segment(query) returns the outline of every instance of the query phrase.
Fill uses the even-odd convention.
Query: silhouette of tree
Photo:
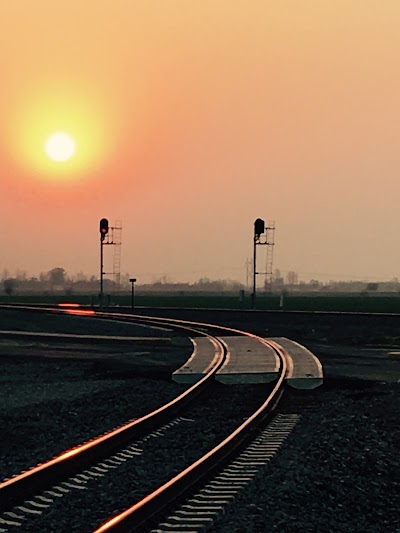
[[[8,278],[3,281],[4,290],[7,295],[12,295],[17,285],[17,280],[12,278]]]
[[[56,267],[49,271],[48,274],[49,283],[53,286],[55,285],[58,286],[64,285],[66,280],[66,272],[63,268],[59,267]]]

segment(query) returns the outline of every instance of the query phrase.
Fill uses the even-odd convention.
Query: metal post
[[[256,275],[258,274],[256,270],[256,244],[265,244],[260,242],[260,235],[265,233],[265,221],[259,218],[254,221],[254,230],[253,253],[253,281],[252,304],[252,309],[255,309],[256,299]]]
[[[100,241],[100,293],[99,306],[102,311],[103,307],[103,274],[104,270],[103,265],[103,242],[104,238],[102,234],[101,236]]]
[[[108,220],[103,217],[100,221],[100,278],[100,288],[99,303],[99,307],[102,311],[104,302],[103,285],[103,276],[104,272],[103,257],[103,242],[105,238],[109,231],[109,227]]]
[[[131,308],[133,311],[134,307],[134,283],[137,281],[136,278],[130,278],[131,286]]]
[[[255,309],[256,295],[256,242],[257,238],[255,234],[254,236],[253,253],[253,282],[252,303],[252,309]]]

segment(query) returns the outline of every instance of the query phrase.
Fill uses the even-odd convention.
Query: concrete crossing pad
[[[192,354],[188,361],[173,373],[172,376],[173,381],[180,383],[194,384],[202,378],[212,369],[217,362],[218,358],[218,354],[216,351],[216,347],[209,337],[197,337],[191,339],[194,349]]]
[[[287,383],[294,388],[301,389],[313,389],[323,384],[323,371],[321,363],[314,354],[305,347],[296,342],[284,337],[268,338],[268,340],[274,342],[283,348],[287,359],[288,367],[288,371],[286,377]]]
[[[253,337],[237,336],[219,338],[228,346],[228,355],[226,363],[223,366],[216,374],[216,380],[226,384],[253,384],[270,382],[276,379],[280,364],[279,358],[272,348],[258,339]]]

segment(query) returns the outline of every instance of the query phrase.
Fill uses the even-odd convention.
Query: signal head
[[[109,227],[108,220],[104,218],[103,217],[100,221],[100,229],[101,239],[103,240],[105,236],[108,232],[109,231]]]
[[[256,237],[258,237],[265,232],[265,221],[259,218],[255,220],[254,227],[254,233]]]

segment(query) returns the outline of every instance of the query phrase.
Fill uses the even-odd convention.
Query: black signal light
[[[259,218],[255,220],[254,227],[254,233],[256,237],[258,237],[265,232],[265,221]]]
[[[100,221],[100,229],[101,239],[103,240],[106,234],[108,233],[109,229],[109,224],[107,219],[103,218]]]

